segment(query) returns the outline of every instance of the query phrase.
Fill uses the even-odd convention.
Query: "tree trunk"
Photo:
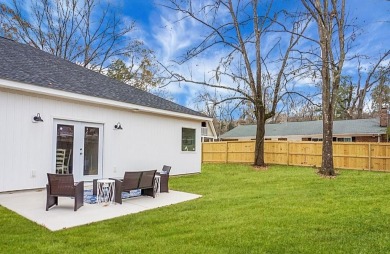
[[[256,111],[257,129],[256,133],[255,154],[255,158],[254,165],[263,167],[266,166],[264,160],[264,145],[265,125],[265,113],[263,109],[257,109]]]
[[[321,71],[322,81],[322,104],[323,126],[323,135],[322,158],[322,162],[321,166],[320,173],[324,175],[329,176],[335,175],[334,169],[333,158],[333,128],[334,112],[335,98],[334,94],[335,86],[334,82],[331,78],[330,69],[328,62],[328,58],[322,58],[322,67]],[[322,51],[322,55],[329,56],[329,44],[325,40],[323,34],[321,47]]]
[[[331,176],[335,175],[334,169],[333,158],[333,131],[334,109],[334,96],[332,96],[331,88],[333,84],[330,79],[329,68],[325,60],[323,60],[322,73],[321,72],[323,82],[322,87],[322,104],[323,126],[323,135],[322,158],[322,162],[321,166],[320,173],[327,176]]]
[[[333,156],[333,119],[332,115],[331,110],[323,109],[323,137],[322,158],[322,163],[320,171],[320,173],[327,176],[331,176],[335,175],[334,169]]]
[[[359,103],[357,113],[357,119],[362,119],[363,117],[363,101],[359,101]]]
[[[357,119],[362,119],[363,117],[364,97],[365,99],[366,93],[364,91],[360,91],[359,94],[358,104],[357,109]]]

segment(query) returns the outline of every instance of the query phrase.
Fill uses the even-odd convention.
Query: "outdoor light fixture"
[[[122,130],[123,129],[119,121],[115,126],[114,124],[114,129],[118,130]]]
[[[40,113],[37,113],[37,115],[33,117],[33,122],[37,123],[38,122],[43,122],[43,120],[40,115]]]

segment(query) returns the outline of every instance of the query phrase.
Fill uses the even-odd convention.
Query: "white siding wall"
[[[200,173],[201,164],[200,121],[182,119],[122,110],[112,108],[47,98],[24,94],[17,94],[0,89],[0,192],[6,191],[45,187],[47,180],[46,173],[55,171],[53,167],[54,161],[54,151],[53,147],[54,137],[53,123],[54,119],[71,120],[86,122],[100,123],[104,124],[103,143],[103,177],[122,177],[125,171],[132,171],[154,169],[160,170],[164,164],[172,166],[172,174]],[[181,152],[181,131],[182,127],[196,129],[196,152]],[[32,117],[39,112],[44,121],[43,123],[32,123]],[[122,123],[123,131],[114,130],[114,126],[118,122]]]

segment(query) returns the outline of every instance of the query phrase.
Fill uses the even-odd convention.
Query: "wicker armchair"
[[[171,166],[164,165],[161,172],[157,174],[160,175],[160,192],[169,192],[169,188],[168,184],[169,180],[169,175],[171,168]]]
[[[74,211],[77,211],[84,203],[84,182],[80,182],[76,184],[74,183],[74,179],[72,174],[48,174],[48,184],[46,185],[47,193],[46,212],[53,206],[58,204],[58,197],[73,197],[75,201],[74,206]]]

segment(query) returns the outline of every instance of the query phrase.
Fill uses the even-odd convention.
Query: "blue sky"
[[[166,63],[177,58],[180,53],[194,45],[202,33],[201,27],[197,24],[189,21],[185,21],[173,24],[171,23],[179,18],[178,14],[171,11],[159,5],[163,0],[151,1],[153,0],[130,0],[121,2],[115,1],[115,5],[122,10],[124,15],[131,19],[136,21],[137,30],[135,34],[140,38],[151,48],[155,51],[159,60]],[[352,49],[353,53],[359,53],[371,56],[376,56],[381,52],[390,47],[390,1],[382,0],[347,0],[347,8],[349,17],[359,28],[359,36],[355,44],[356,46]],[[184,84],[179,85],[171,84],[167,88],[174,97],[177,102],[185,106],[194,107],[194,95],[203,88],[198,85]],[[197,77],[202,78],[204,74],[215,68],[219,54],[223,54],[223,51],[219,52],[217,50],[212,53],[202,57],[195,66],[182,66],[184,72],[189,68],[194,68],[193,75]],[[295,9],[300,5],[300,1],[280,0],[276,2],[285,8]],[[355,73],[356,67],[356,62],[346,62],[344,71],[351,74]]]
[[[183,53],[199,42],[205,29],[197,23],[187,19],[176,22],[182,16],[162,6],[168,0],[101,0],[101,2],[110,4],[122,17],[124,25],[132,20],[136,21],[136,27],[131,36],[135,39],[140,39],[155,52],[158,60],[168,66]],[[351,54],[363,54],[376,58],[381,53],[390,48],[390,1],[384,0],[347,0],[347,9],[350,20],[359,27],[359,36],[355,42],[355,47],[351,50]],[[213,50],[183,65],[174,67],[176,71],[188,76],[190,72],[195,79],[201,80],[210,76],[216,68],[221,56],[226,55],[226,50],[222,48],[214,48]],[[200,91],[206,89],[199,85],[187,84],[170,84],[166,88],[178,103],[195,109],[194,97]],[[282,7],[289,10],[295,10],[301,6],[300,0],[275,0],[275,8]],[[356,73],[356,61],[345,62],[344,73],[352,75]],[[304,89],[312,87],[312,80],[299,80],[295,85]],[[268,37],[263,44],[266,50],[277,39],[278,35]],[[194,5],[207,2],[212,0],[195,0]],[[216,18],[222,20],[227,17],[222,13]],[[370,61],[366,61],[363,65],[369,65]],[[207,89],[212,93],[216,89]],[[219,89],[218,94],[225,93]],[[4,0],[8,3],[12,0]],[[311,30],[315,31],[314,25]],[[270,67],[272,73],[272,64]]]

